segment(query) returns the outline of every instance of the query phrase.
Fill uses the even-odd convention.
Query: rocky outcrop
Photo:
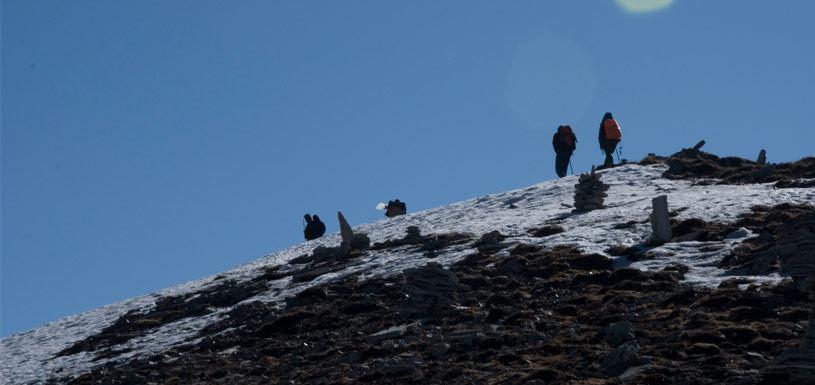
[[[666,163],[669,168],[662,176],[669,179],[692,179],[701,184],[735,184],[776,182],[776,186],[781,188],[792,187],[810,187],[815,186],[815,157],[807,157],[791,163],[764,163],[736,157],[721,157],[696,149],[691,148],[682,150],[668,157],[661,157],[651,154],[639,163],[643,164]]]
[[[781,204],[773,207],[758,206],[753,208],[752,212],[744,216],[735,224],[750,229],[759,235],[746,241],[734,250],[733,255],[722,261],[722,266],[732,268],[735,273],[758,275],[764,275],[774,272],[790,277],[802,285],[808,277],[815,276],[815,260],[812,253],[815,248],[815,206]]]

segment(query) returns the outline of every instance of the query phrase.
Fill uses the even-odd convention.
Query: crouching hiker
[[[321,220],[318,215],[305,214],[304,218],[306,222],[306,226],[304,230],[304,236],[306,240],[312,240],[316,239],[320,237],[324,234],[326,230],[326,226]]]
[[[552,142],[556,155],[555,166],[557,175],[560,177],[566,176],[571,157],[573,152],[576,148],[577,139],[571,127],[567,125],[560,125],[553,137]]]
[[[385,216],[390,217],[388,218],[406,214],[406,204],[398,199],[388,202],[386,209]]]
[[[609,111],[603,117],[600,126],[598,139],[599,139],[600,148],[605,152],[605,158],[603,167],[609,167],[614,165],[613,156],[616,148],[622,137],[621,129],[619,124]]]

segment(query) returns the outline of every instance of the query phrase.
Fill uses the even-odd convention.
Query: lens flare
[[[645,13],[659,11],[671,5],[675,1],[671,0],[614,0],[618,5],[626,11],[632,13]]]

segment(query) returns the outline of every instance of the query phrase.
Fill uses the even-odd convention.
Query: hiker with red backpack
[[[614,118],[610,112],[606,112],[600,124],[599,137],[598,136],[600,147],[605,152],[605,159],[603,167],[608,167],[613,166],[613,154],[622,137],[622,135],[619,123]]]
[[[556,159],[555,163],[557,176],[561,177],[566,176],[571,157],[573,152],[576,148],[577,139],[571,127],[567,125],[561,125],[558,128],[552,139],[552,144],[556,153]]]

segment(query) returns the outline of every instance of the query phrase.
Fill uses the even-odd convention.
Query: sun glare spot
[[[616,3],[627,12],[634,13],[645,13],[659,11],[671,5],[675,1],[671,0],[615,0]]]

